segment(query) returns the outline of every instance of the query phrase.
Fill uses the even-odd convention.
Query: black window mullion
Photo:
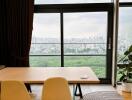
[[[61,34],[60,32],[61,36],[61,67],[64,67],[64,36],[63,31],[64,33],[63,28],[63,12],[61,12],[60,15],[60,26]]]
[[[132,7],[132,2],[120,2],[119,5],[119,7]]]
[[[112,49],[113,45],[112,46],[113,42],[113,33],[112,35],[113,31],[113,9],[112,9],[108,11],[108,23],[107,36],[107,62],[106,60],[107,65],[106,76],[110,83],[111,83],[112,77],[111,79],[112,75],[112,66],[111,68],[112,64],[112,55],[113,47]]]

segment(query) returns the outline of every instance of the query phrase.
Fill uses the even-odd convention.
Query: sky
[[[106,33],[107,33],[107,12],[89,12],[85,13],[64,13],[64,34],[65,38],[78,38],[93,37],[94,35],[105,36],[107,36],[103,34]],[[34,17],[34,23],[33,34],[35,34],[38,38],[39,36],[47,38],[46,37],[60,38],[60,15],[59,13],[55,14],[57,13],[50,14],[52,13],[48,14],[35,14]]]
[[[128,39],[126,38],[131,37],[132,39],[132,7],[130,8],[131,7],[123,8],[125,7],[121,8],[120,7],[119,14],[119,36],[123,38],[124,38]]]
[[[64,13],[64,36],[67,38],[82,38],[98,36],[106,37],[107,29],[107,12],[88,12],[86,13]],[[59,13],[37,14],[39,13],[35,14],[34,15],[33,36],[38,37],[49,38],[47,37],[60,38],[60,15]],[[128,7],[129,8],[120,8],[119,16],[119,36],[123,34],[125,34],[124,38],[126,38],[129,36],[131,36],[130,33],[132,34],[132,29],[131,31],[132,26],[132,22],[130,21],[132,18],[132,12],[131,14],[132,8]],[[89,2],[92,0],[35,0],[35,3],[43,3],[47,4],[52,3],[59,3],[76,2],[78,3],[83,2]],[[102,1],[100,2],[107,1],[111,1],[109,0],[93,0],[97,2]],[[120,0],[123,1],[132,1],[132,0]]]

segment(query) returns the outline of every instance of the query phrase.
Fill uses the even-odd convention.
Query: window
[[[30,65],[33,66],[42,66],[47,67],[51,66],[56,67],[79,67],[86,66],[91,67],[99,78],[106,83],[110,83],[111,82],[112,58],[112,36],[113,28],[112,30],[113,12],[113,4],[111,3],[100,3],[105,1],[101,0],[101,2],[88,3],[81,1],[69,4],[70,2],[64,3],[66,2],[59,2],[59,0],[56,3],[52,2],[49,3],[54,3],[53,5],[46,4],[46,0],[45,1],[45,3],[41,5],[37,4],[36,0],[34,19],[34,23],[33,34],[31,49],[30,54]]]
[[[132,29],[132,20],[131,22],[132,14],[132,7],[120,7],[119,10],[119,27],[118,42],[118,61],[123,54],[125,50],[126,52],[126,50],[132,43],[132,38],[131,40],[132,36],[132,32],[131,27]]]
[[[132,46],[132,39],[131,41],[132,33],[131,29],[132,25],[132,19],[131,21],[132,15],[132,0],[120,0],[119,13],[119,22],[118,37],[118,41],[117,56],[117,64],[118,64],[120,59],[123,57],[124,51],[126,51],[131,44]],[[120,74],[117,74],[117,80],[119,80],[119,78]]]
[[[32,57],[30,57],[31,66],[46,66],[44,67],[53,66],[61,66],[60,57],[61,53],[60,42],[60,17],[58,13],[49,13],[47,14],[34,14],[33,32],[32,37],[32,43],[31,47],[30,54]]]
[[[131,20],[132,16],[132,0],[120,0],[121,4],[120,2],[119,13],[119,27],[118,32],[119,30],[118,35],[118,51],[117,49],[118,57],[118,62],[119,60],[123,55],[124,51],[126,51],[128,48],[132,43],[131,36],[132,38],[132,30],[131,32],[132,22]]]
[[[64,13],[64,66],[77,66],[79,67],[84,66],[88,66],[92,67],[95,72],[98,76],[102,78],[106,76],[106,53],[107,35],[107,12],[82,12],[80,13]],[[98,72],[103,69],[102,73]]]

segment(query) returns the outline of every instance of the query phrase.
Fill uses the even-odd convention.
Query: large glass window
[[[119,27],[118,42],[118,60],[121,58],[124,52],[125,51],[126,51],[128,47],[132,44],[132,19],[131,21],[132,17],[132,7],[120,7],[119,10]]]
[[[32,41],[30,53],[30,66],[54,67],[91,67],[96,74],[100,79],[105,81],[105,83],[110,83],[112,65],[111,67],[112,57],[112,44],[112,33],[113,31],[112,26],[113,4],[111,3],[105,3],[107,2],[111,2],[111,0],[44,0],[36,0],[35,3],[36,4],[34,8],[35,8],[34,21]],[[48,5],[49,4],[55,4],[53,5]],[[61,5],[64,4],[66,5]]]
[[[30,58],[30,65],[33,66],[61,66],[60,53],[61,55],[60,40],[60,15],[57,13],[50,13],[46,14],[34,14],[33,32],[32,37],[32,43],[30,53],[31,57]]]
[[[64,55],[65,57],[64,62],[64,66],[74,66],[72,67],[81,66],[88,66],[92,68],[99,77],[105,77],[106,75],[106,54],[107,36],[107,12],[85,12],[81,13],[65,13],[64,16]],[[100,73],[99,71],[100,69]],[[101,71],[102,69],[102,73]]]

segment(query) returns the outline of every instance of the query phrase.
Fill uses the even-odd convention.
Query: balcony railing
[[[106,76],[106,43],[64,43],[64,66],[66,67],[70,66],[71,67],[77,66],[76,67],[86,66],[90,66],[94,71],[99,78],[105,78]],[[61,66],[61,43],[32,43],[30,53],[30,65],[32,66],[49,67],[53,66],[56,67]]]

